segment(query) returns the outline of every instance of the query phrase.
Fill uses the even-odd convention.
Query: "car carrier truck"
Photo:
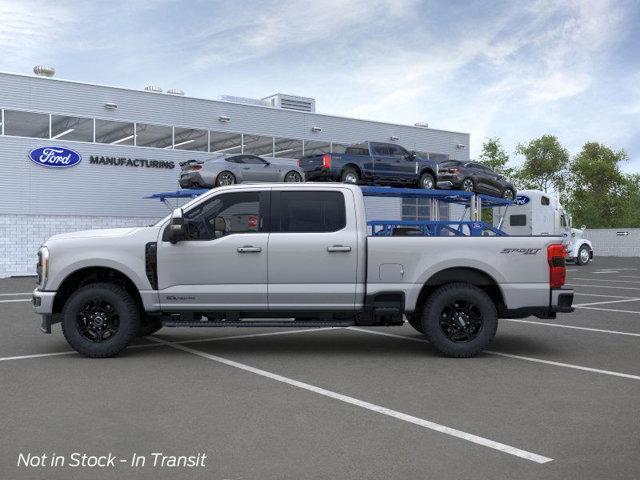
[[[572,312],[573,290],[565,288],[565,254],[561,237],[541,236],[520,237],[475,235],[484,228],[480,222],[418,222],[418,232],[407,233],[406,222],[387,220],[366,222],[363,189],[355,185],[327,183],[234,185],[206,191],[151,227],[94,230],[57,235],[45,241],[38,253],[38,284],[33,293],[33,307],[42,317],[42,331],[50,334],[52,324],[60,322],[65,338],[75,350],[89,357],[109,357],[121,351],[138,335],[148,335],[163,327],[346,327],[354,325],[384,327],[403,325],[405,319],[426,337],[434,348],[448,356],[470,357],[484,349],[495,336],[499,318],[518,318],[534,315],[540,318],[555,318],[557,312]],[[455,195],[433,190],[444,199]],[[382,189],[382,194],[393,194],[394,189]],[[471,192],[460,192],[463,198],[472,197]]]
[[[509,206],[505,213],[503,207],[496,207],[500,211],[498,215],[494,215],[494,225],[509,235],[537,235],[562,236],[567,254],[567,258],[580,265],[588,264],[593,258],[594,252],[591,242],[583,237],[586,226],[582,226],[581,229],[573,228],[571,216],[567,213],[560,203],[558,198],[540,190],[525,190],[519,191],[513,205]],[[504,215],[506,221],[501,220]]]

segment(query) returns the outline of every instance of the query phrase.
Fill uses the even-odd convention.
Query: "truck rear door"
[[[298,190],[290,189],[272,191],[272,230],[269,237],[268,256],[268,294],[269,310],[283,309],[315,311],[330,309],[355,309],[356,277],[358,262],[358,241],[355,209],[344,207],[347,200],[353,205],[353,194],[347,189],[310,190],[306,188]]]

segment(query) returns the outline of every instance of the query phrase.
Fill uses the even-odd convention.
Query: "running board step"
[[[354,326],[356,322],[350,321],[289,321],[283,320],[273,321],[269,320],[261,321],[249,321],[245,320],[231,321],[184,321],[166,320],[161,322],[164,327],[248,327],[252,328],[269,327],[305,327],[309,328],[322,327],[345,327]]]

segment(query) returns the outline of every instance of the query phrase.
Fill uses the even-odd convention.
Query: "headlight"
[[[49,250],[45,247],[41,247],[38,252],[37,276],[38,288],[44,288],[48,277],[49,261]]]

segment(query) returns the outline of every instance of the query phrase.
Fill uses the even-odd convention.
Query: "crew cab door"
[[[164,310],[200,309],[204,310],[267,309],[267,264],[269,197],[269,191],[247,190],[221,193],[191,207],[183,214],[187,238],[174,244],[169,242],[165,232],[159,240],[157,252],[159,301]]]
[[[370,152],[373,163],[373,178],[375,182],[384,183],[394,182],[393,181],[394,176],[393,165],[396,159],[390,155],[388,145],[384,144],[372,143],[370,145]]]
[[[333,310],[351,310],[355,309],[356,278],[358,262],[358,239],[353,195],[348,189],[312,190],[306,188],[301,190],[287,189],[272,192],[272,232],[269,239],[268,254],[268,274],[269,278],[268,295],[270,310],[303,310],[310,311]]]

